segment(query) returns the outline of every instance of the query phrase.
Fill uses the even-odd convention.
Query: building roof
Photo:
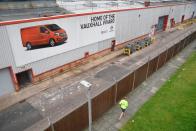
[[[131,9],[144,8],[144,2],[140,1],[138,1],[134,3],[133,0],[129,1],[94,1],[91,3],[88,1],[79,1],[65,2],[62,0],[60,0],[56,2],[58,3],[59,7],[44,7],[40,8],[24,9],[14,9],[0,10],[0,21],[9,21],[16,20],[27,19],[43,17],[55,16],[57,15],[72,14],[85,13],[94,12],[109,11],[114,10]],[[164,6],[181,4],[186,3],[191,3],[189,2],[181,2],[172,0],[151,0],[151,4],[150,5],[151,7],[156,6]]]
[[[4,10],[0,10],[0,21],[7,21],[14,20],[27,19],[41,17],[46,17],[50,16],[66,14],[70,14],[71,12],[68,11],[59,7],[52,7],[48,8],[42,8],[26,9],[12,9]]]

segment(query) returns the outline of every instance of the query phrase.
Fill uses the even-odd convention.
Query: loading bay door
[[[157,31],[165,31],[165,30],[167,26],[168,19],[168,15],[164,16],[159,17],[157,27]]]

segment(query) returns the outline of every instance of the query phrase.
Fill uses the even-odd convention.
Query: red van
[[[24,28],[21,29],[21,35],[23,47],[26,47],[28,51],[29,50],[32,49],[33,45],[34,46],[46,45],[55,46],[55,44],[67,42],[65,41],[68,39],[66,31],[59,27],[58,25],[54,24],[49,24],[47,25],[43,25],[35,26]]]

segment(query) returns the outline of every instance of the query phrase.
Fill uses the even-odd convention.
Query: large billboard
[[[8,25],[6,26],[15,59],[16,66],[19,67],[24,65],[30,63],[49,57],[85,46],[104,40],[115,37],[115,17],[116,17],[115,13],[108,13],[104,14],[98,14],[72,17],[56,19],[42,21],[26,23],[22,23],[13,25]]]

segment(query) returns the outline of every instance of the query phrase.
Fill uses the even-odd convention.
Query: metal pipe
[[[92,131],[92,112],[91,99],[91,87],[89,87],[87,91],[88,105],[88,110],[89,124],[89,131]]]
[[[92,113],[91,98],[91,88],[92,84],[84,80],[83,80],[79,82],[81,83],[79,84],[81,84],[87,89],[87,93],[86,96],[87,94],[88,104],[88,111],[89,125],[89,131],[93,130],[92,129]]]
[[[113,79],[115,82],[115,95],[114,102],[116,105],[117,101],[117,88],[118,84],[117,86],[117,81],[115,77],[113,77]]]

